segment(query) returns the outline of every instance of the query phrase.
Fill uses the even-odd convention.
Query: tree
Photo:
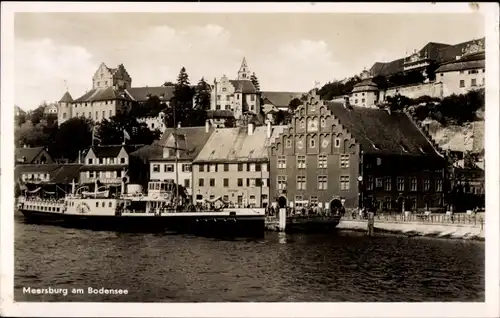
[[[46,109],[47,105],[44,101],[43,103],[36,108],[37,109],[32,110],[27,113],[27,120],[32,121],[30,122],[34,125],[37,125],[44,117],[45,107]]]
[[[180,122],[185,126],[190,126],[187,121],[188,114],[193,108],[193,97],[194,93],[190,85],[189,78],[187,73],[185,67],[182,67],[179,73],[176,84],[174,90],[174,95],[170,103],[170,107],[167,109],[166,120],[166,124],[171,127],[175,125]],[[175,124],[174,121],[174,116],[175,118]]]
[[[302,101],[298,98],[294,98],[289,102],[289,106],[288,111],[293,114],[297,108],[298,106],[302,105]]]
[[[260,91],[260,84],[258,79],[256,75],[254,74],[256,73],[252,73],[251,77],[250,79],[257,91]]]
[[[210,86],[209,84],[205,82],[203,76],[196,87],[195,94],[195,108],[199,110],[203,110],[205,111],[210,109]]]
[[[72,118],[61,124],[58,131],[54,137],[54,141],[49,147],[49,152],[55,157],[68,159],[73,161],[77,159],[79,151],[87,149],[91,144],[93,123],[90,119],[82,117]]]
[[[99,144],[106,145],[113,145],[122,144],[124,141],[124,130],[128,133],[131,139],[125,142],[129,144],[151,144],[153,141],[158,139],[160,134],[158,130],[154,131],[150,130],[145,123],[139,123],[136,118],[121,114],[112,117],[108,120],[104,118],[99,125],[98,130],[98,134],[101,140]]]
[[[439,65],[436,61],[432,60],[426,68],[426,70],[425,72],[427,77],[429,81],[435,81],[436,77],[436,73],[435,73],[439,66]]]

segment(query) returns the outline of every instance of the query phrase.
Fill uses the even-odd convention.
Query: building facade
[[[245,58],[244,57],[239,70],[237,79],[231,80],[224,74],[218,82],[215,78],[212,86],[211,97],[211,105],[210,109],[214,111],[221,110],[231,111],[236,120],[241,119],[245,113],[250,112],[254,114],[260,114],[260,101],[259,92],[250,79],[251,77],[250,69],[249,69]]]
[[[161,156],[150,158],[150,177],[149,190],[160,190],[161,184],[168,183],[176,183],[182,185],[190,196],[192,195],[193,182],[192,167],[192,163],[205,144],[212,132],[212,128],[207,125],[204,127],[182,127],[175,129],[169,129],[164,134],[158,143],[158,146],[163,148]]]
[[[32,148],[26,147],[22,148],[15,148],[15,165],[22,164],[50,164],[55,163],[53,159],[46,149],[43,147],[34,147]]]
[[[105,65],[105,63],[101,63],[94,75],[92,80],[93,82],[93,89],[104,88],[112,87],[117,90],[124,90],[131,87],[132,80],[130,76],[123,65],[124,64],[120,64],[117,68],[110,68]]]
[[[390,113],[381,109],[320,101],[315,92],[298,108],[290,125],[270,146],[271,193],[272,199],[277,205],[300,208],[307,205],[328,208],[336,201],[343,203],[346,208],[354,208],[360,206],[376,206],[390,210],[405,210],[438,207],[443,206],[443,185],[445,161],[414,123],[405,113]]]
[[[119,186],[122,182],[122,178],[126,177],[129,166],[129,155],[130,149],[127,147],[122,145],[116,146],[95,146],[90,148],[84,157],[83,166],[80,171],[80,179],[81,183],[93,183],[97,181],[107,185]]]
[[[369,72],[365,70],[361,74],[361,82],[357,83],[353,88],[349,100],[350,104],[354,106],[367,107],[375,107],[379,100],[379,90],[376,84],[372,82],[371,77]]]
[[[235,206],[266,207],[269,203],[269,184],[270,174],[267,148],[272,140],[280,134],[284,126],[271,126],[270,122],[265,126],[255,127],[251,122],[247,127],[227,128],[219,128],[215,130],[193,163],[193,200],[197,203],[202,203],[219,197]]]

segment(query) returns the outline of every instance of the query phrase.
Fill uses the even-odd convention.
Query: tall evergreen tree
[[[250,79],[253,84],[257,90],[258,91],[260,91],[260,84],[256,75],[254,74],[256,73],[252,73],[251,77]]]
[[[205,81],[203,77],[202,77],[198,84],[196,88],[195,99],[195,108],[198,110],[205,110],[203,111],[209,110],[210,106],[210,88],[209,84]]]
[[[184,126],[190,126],[186,121],[188,114],[193,108],[193,97],[194,93],[191,87],[188,75],[186,71],[185,67],[182,67],[178,76],[177,81],[174,88],[174,95],[171,101],[169,109],[168,109],[166,118],[168,127],[171,127],[180,123]]]

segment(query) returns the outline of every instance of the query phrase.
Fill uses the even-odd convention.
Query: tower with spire
[[[238,74],[237,80],[250,80],[251,76],[251,73],[249,68],[248,67],[245,56],[243,58]]]
[[[66,91],[58,103],[58,123],[59,125],[63,123],[65,121],[71,118],[72,118],[72,105],[73,99],[68,90],[67,85],[66,87]]]

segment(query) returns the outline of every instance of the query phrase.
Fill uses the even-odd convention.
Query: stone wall
[[[425,83],[421,84],[411,85],[392,87],[385,91],[381,91],[379,100],[383,100],[389,96],[394,96],[398,93],[409,98],[415,99],[419,97],[427,95],[432,97],[441,98],[443,97],[442,82],[433,82],[431,83]]]

